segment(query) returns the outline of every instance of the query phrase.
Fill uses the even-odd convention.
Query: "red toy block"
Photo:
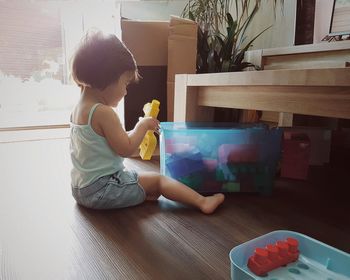
[[[270,271],[277,268],[288,264],[297,260],[299,256],[298,244],[298,240],[292,238],[288,238],[282,241],[278,241],[274,244],[269,244],[264,248],[256,248],[253,255],[249,258],[248,262],[248,266],[250,270],[254,273],[259,276],[264,276]]]
[[[282,147],[283,145],[283,150],[281,164],[281,177],[297,179],[307,179],[308,170],[309,166],[310,153],[311,149],[310,140],[307,135],[303,133],[285,132]]]
[[[257,162],[258,160],[258,147],[257,145],[247,144],[223,144],[219,146],[218,152],[219,162],[224,164],[231,163],[252,162]]]

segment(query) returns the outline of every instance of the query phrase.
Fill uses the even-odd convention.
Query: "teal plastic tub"
[[[350,255],[346,253],[305,235],[293,231],[279,230],[267,234],[244,243],[232,249],[229,255],[231,262],[231,280],[252,280],[256,279],[267,280],[350,280]],[[264,247],[268,244],[272,244],[280,240],[284,240],[289,237],[296,238],[299,242],[299,247],[300,255],[297,261],[269,272],[267,276],[260,277],[251,272],[247,265],[249,257],[253,255],[256,248],[260,247]]]
[[[207,123],[162,122],[160,140],[160,162],[161,174],[171,177],[200,192],[206,193],[229,192],[259,192],[265,194],[271,193],[274,182],[277,167],[281,153],[282,128],[270,129],[265,125],[259,124]]]

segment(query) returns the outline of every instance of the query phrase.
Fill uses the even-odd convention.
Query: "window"
[[[79,98],[79,88],[69,79],[69,59],[83,34],[90,28],[98,28],[106,32],[113,32],[120,38],[121,33],[120,26],[120,6],[111,1],[8,1],[0,1],[0,129],[5,129],[23,127],[62,125],[67,125],[72,108]],[[123,121],[123,103],[117,109]]]

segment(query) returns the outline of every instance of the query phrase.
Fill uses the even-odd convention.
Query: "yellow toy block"
[[[153,132],[154,131],[149,130],[146,134],[139,147],[140,149],[140,155],[143,160],[150,160],[154,152],[157,145],[157,140]],[[152,103],[148,103],[144,105],[143,110],[145,114],[145,117],[150,117],[157,118],[159,111],[160,102],[157,100],[152,100]]]

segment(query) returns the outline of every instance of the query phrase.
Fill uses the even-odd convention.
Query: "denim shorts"
[[[72,186],[72,194],[77,203],[88,208],[97,209],[111,209],[128,207],[138,205],[145,201],[146,197],[145,190],[138,184],[138,176],[135,171],[123,170],[110,175],[104,176],[86,187],[80,188]]]

